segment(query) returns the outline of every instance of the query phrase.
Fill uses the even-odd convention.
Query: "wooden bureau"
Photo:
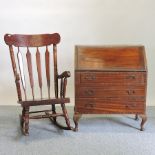
[[[82,114],[135,114],[135,119],[138,119],[138,115],[142,118],[140,131],[142,130],[147,118],[146,115],[146,100],[147,78],[147,69],[146,62],[145,51],[143,46],[76,46],[75,49],[75,103],[74,114],[75,130],[78,131],[78,122]]]

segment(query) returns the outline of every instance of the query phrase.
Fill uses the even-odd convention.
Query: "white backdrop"
[[[155,68],[154,70],[155,62],[155,19],[154,21],[155,13],[155,0],[4,0],[6,1],[0,0],[0,105],[17,105],[16,101],[17,97],[15,87],[8,49],[3,40],[4,33],[30,33],[34,34],[41,33],[47,33],[58,32],[61,34],[62,40],[58,47],[59,55],[59,72],[66,70],[70,70],[72,74],[72,77],[68,83],[68,92],[67,96],[71,97],[72,104],[74,104],[74,45],[78,44],[97,45],[107,45],[134,44],[132,45],[141,44],[145,46],[146,50],[149,74],[148,79],[148,90],[147,105],[155,105]]]

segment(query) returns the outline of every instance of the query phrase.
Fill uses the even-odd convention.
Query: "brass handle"
[[[135,75],[130,75],[125,77],[127,78],[125,79],[133,79],[134,80],[136,78]]]
[[[136,94],[135,93],[135,91],[133,90],[127,90],[128,95]]]
[[[86,103],[85,106],[87,109],[88,107],[93,108],[94,107],[94,103]]]
[[[129,108],[136,107],[136,104],[131,104],[133,105],[126,105],[126,108]]]
[[[129,105],[124,106],[127,108],[129,108]]]
[[[96,79],[96,75],[94,74],[88,74],[84,77],[86,80],[90,80],[91,81]]]
[[[92,90],[86,90],[85,93],[86,95],[90,96],[94,95],[94,91]]]
[[[135,102],[132,106],[132,107],[136,107],[136,103]]]

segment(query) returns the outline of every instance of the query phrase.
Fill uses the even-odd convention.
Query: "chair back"
[[[19,101],[23,101],[23,95],[25,100],[27,100],[27,87],[28,83],[26,79],[26,73],[28,78],[29,76],[29,84],[32,94],[32,99],[34,100],[36,99],[35,94],[34,88],[36,83],[34,81],[35,77],[34,74],[36,73],[38,77],[38,84],[40,91],[40,97],[42,100],[43,96],[43,78],[45,74],[43,74],[43,67],[45,67],[47,86],[47,90],[48,94],[47,95],[50,100],[51,96],[51,61],[53,58],[54,78],[54,83],[55,97],[58,98],[58,82],[57,78],[58,74],[57,67],[57,45],[60,41],[60,36],[57,32],[52,34],[28,35],[14,34],[6,34],[4,37],[5,42],[9,47],[10,54],[12,65],[13,71],[15,78],[16,86],[17,90],[18,98]],[[45,65],[43,65],[43,60],[44,62]]]

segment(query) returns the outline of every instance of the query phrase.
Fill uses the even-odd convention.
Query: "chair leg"
[[[66,104],[61,104],[62,109],[65,119],[67,125],[70,130],[71,128],[70,123],[67,111],[65,105]]]
[[[56,114],[56,111],[55,104],[52,104],[52,113],[55,114]],[[56,117],[53,117],[53,121],[56,122]]]
[[[143,114],[139,116],[142,118],[141,125],[141,126],[140,130],[143,131],[144,131],[144,125],[147,120],[147,118],[146,114]]]
[[[79,120],[82,116],[83,115],[77,112],[75,112],[73,118],[73,122],[74,120],[75,126],[74,131],[78,131],[78,124]]]
[[[25,112],[25,108],[23,107],[22,111],[22,115],[20,117],[20,122],[22,130],[23,130],[24,124],[24,120]]]
[[[22,113],[23,117],[22,115],[24,121],[22,126],[23,130],[23,134],[26,136],[29,135],[29,107],[24,107],[23,110],[23,115]]]

